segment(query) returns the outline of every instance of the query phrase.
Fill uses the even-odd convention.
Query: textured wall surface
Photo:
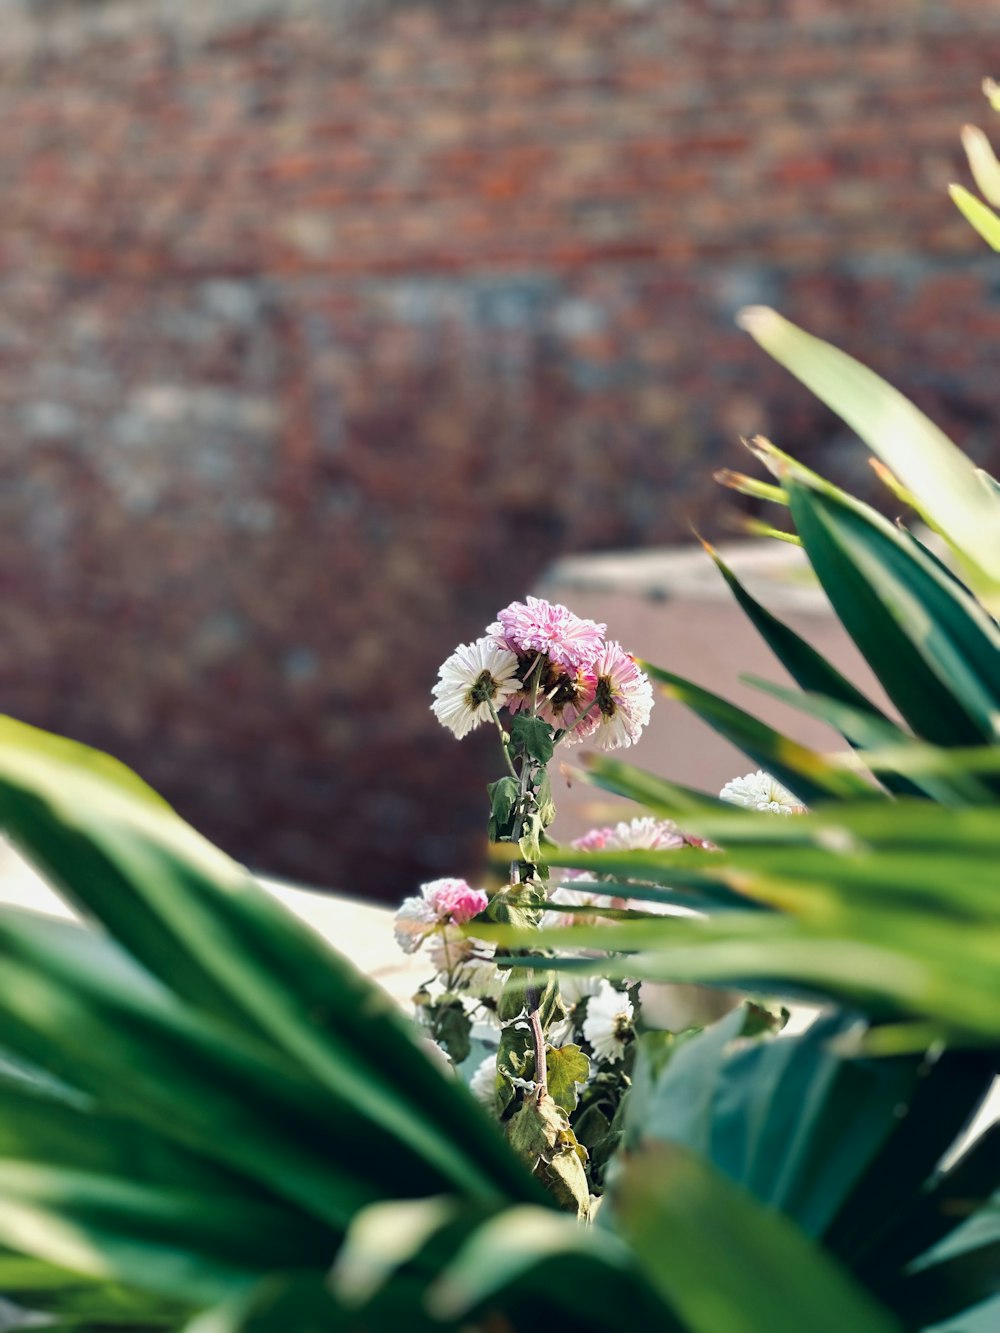
[[[564,551],[683,540],[692,517],[711,531],[718,518],[711,469],[740,462],[737,435],[761,430],[852,479],[867,469],[838,426],[732,327],[742,303],[767,301],[890,376],[979,458],[988,459],[999,406],[997,272],[942,191],[963,176],[958,127],[990,117],[978,83],[1000,69],[1000,8],[989,0],[674,0],[590,3],[173,0],[169,2],[0,4],[0,702],[5,710],[107,747],[134,763],[208,833],[254,865],[355,891],[399,895],[423,872],[466,869],[476,857],[489,743],[458,745],[432,724],[427,693],[439,661]],[[442,792],[452,762],[458,795]]]

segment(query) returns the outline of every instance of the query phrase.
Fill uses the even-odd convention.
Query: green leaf
[[[677,675],[643,662],[643,668],[664,694],[683,703],[723,736],[741,749],[755,762],[765,768],[806,802],[835,799],[882,800],[885,794],[856,774],[844,771],[831,764],[820,754],[786,737],[758,719],[708,691]]]
[[[675,1141],[702,1154],[733,1179],[796,1222],[807,1233],[837,1247],[840,1235],[860,1253],[865,1242],[895,1219],[981,1099],[988,1080],[969,1070],[969,1058],[957,1055],[929,1066],[921,1056],[882,1061],[845,1057],[838,1042],[858,1028],[858,1016],[839,1012],[821,1018],[801,1035],[747,1045],[740,1042],[739,1011],[681,1046],[658,1079],[641,1052],[635,1080],[646,1087],[636,1118],[625,1118],[630,1148],[652,1139]]]
[[[1000,635],[992,621],[901,534],[873,512],[789,482],[790,508],[815,570],[842,623],[872,667],[896,707],[917,734],[944,746],[991,741],[1000,731]]]
[[[760,604],[747,590],[714,549],[706,544],[706,550],[719,570],[737,602],[777,658],[802,689],[830,697],[883,721],[888,728],[894,726],[874,704],[802,637]]]
[[[373,1205],[359,1214],[352,1224],[330,1275],[330,1284],[339,1301],[352,1310],[366,1305],[398,1270],[417,1255],[434,1235],[455,1219],[461,1208],[453,1197],[433,1197],[419,1200],[395,1200]]]
[[[509,833],[511,819],[519,798],[519,784],[513,777],[507,776],[488,785],[491,809],[491,821],[489,835],[492,842]]]
[[[615,1179],[610,1200],[616,1229],[630,1243],[648,1279],[678,1314],[690,1333],[771,1333],[784,1329],[815,1333],[840,1333],[855,1329],[871,1333],[890,1333],[900,1327],[889,1313],[878,1305],[783,1215],[764,1207],[694,1154],[678,1146],[661,1144],[630,1155]]]
[[[583,780],[603,789],[637,802],[661,817],[672,818],[708,808],[723,809],[731,812],[740,808],[708,795],[595,752],[584,756],[585,769],[576,771]]]
[[[0,1291],[22,1308],[60,1317],[59,1327],[79,1328],[81,1324],[107,1326],[125,1326],[129,1329],[162,1328],[174,1329],[190,1307],[179,1301],[154,1293],[136,1290],[121,1284],[89,1278],[84,1274],[57,1267],[42,1260],[0,1250]]]
[[[703,543],[731,590],[737,602],[780,662],[803,690],[822,696],[842,705],[837,721],[826,717],[855,745],[865,744],[861,737],[870,735],[874,727],[884,726],[883,740],[891,733],[897,739],[905,734],[811,645],[754,599],[712,547]],[[891,777],[884,784],[892,791],[913,792],[913,786],[904,779]]]
[[[832,1250],[875,1283],[890,1277],[893,1269],[877,1259],[881,1251],[886,1260],[888,1247],[897,1242],[906,1218],[914,1216],[919,1202],[933,1185],[934,1175],[942,1158],[959,1141],[987,1096],[994,1078],[991,1059],[977,1051],[951,1050],[925,1062],[907,1103],[907,1110],[882,1151],[874,1159],[858,1187],[845,1202],[825,1239]],[[952,1228],[965,1218],[960,1213],[951,1218]]]
[[[249,1285],[269,1267],[322,1265],[332,1250],[332,1234],[283,1210],[241,1199],[128,1183],[70,1169],[8,1161],[0,1163],[0,1242],[28,1250],[54,1264],[104,1280],[117,1281],[194,1304],[209,1302]]]
[[[973,228],[994,251],[1000,250],[1000,219],[993,210],[983,203],[962,186],[955,184],[949,186],[949,195],[960,211]]]
[[[707,919],[663,918],[609,925],[535,932],[534,943],[563,950],[613,951],[622,956],[550,958],[543,961],[550,970],[659,981],[717,983],[771,994],[834,999],[881,1019],[919,1019],[916,1037],[920,1050],[928,1044],[927,1022],[939,1025],[936,1034],[972,1042],[996,1041],[1000,1033],[1000,1018],[995,1001],[995,962],[1000,946],[1000,928],[994,923],[965,921],[910,907],[887,912],[882,902],[868,907],[860,901],[838,909],[818,893],[815,908],[800,919],[777,913],[721,913]],[[513,933],[505,942],[520,946],[523,940]],[[525,958],[522,965],[535,967],[535,959]]]
[[[863,439],[916,498],[923,513],[993,585],[1000,583],[1000,504],[980,486],[971,463],[927,417],[890,385],[848,355],[800,329],[766,307],[750,307],[741,312],[736,321],[769,353],[839,416]],[[973,202],[977,217],[988,216],[990,228],[1000,228],[989,210],[960,190],[961,199]]]
[[[85,1097],[56,1097],[50,1089],[0,1075],[0,1159],[20,1160],[89,1171],[125,1180],[180,1187],[214,1193],[243,1194],[252,1201],[267,1196],[250,1181],[125,1117],[108,1114]]]
[[[511,738],[513,747],[516,753],[524,753],[541,765],[547,765],[554,755],[553,728],[542,719],[523,712],[515,715],[511,723]]]
[[[240,1293],[219,1305],[201,1313],[183,1327],[183,1333],[332,1333],[337,1330],[361,1328],[349,1312],[336,1301],[321,1274],[304,1276],[284,1273],[271,1273],[249,1291]],[[400,1307],[378,1327],[407,1329],[407,1333],[421,1333],[429,1326],[418,1308],[419,1291],[414,1291],[411,1284],[400,1282]]]
[[[741,680],[807,715],[818,718],[836,728],[861,750],[859,762],[866,765],[868,757],[866,746],[878,751],[884,746],[893,747],[894,751],[923,750],[923,745],[887,719],[838,700],[818,694],[797,692],[750,675],[742,675]],[[991,804],[995,798],[986,786],[958,764],[952,764],[950,774],[917,774],[914,782],[879,769],[879,775],[885,785],[899,792],[919,793],[921,789],[930,797],[946,805]],[[941,751],[943,764],[947,764],[948,751]]]
[[[257,885],[245,871],[195,833],[172,812],[144,801],[94,767],[64,760],[45,740],[34,750],[19,739],[17,746],[0,744],[0,819],[35,865],[83,911],[97,917],[128,951],[184,1000],[271,1047],[279,1061],[296,1065],[317,1088],[371,1123],[392,1142],[405,1146],[411,1161],[433,1163],[432,1170],[458,1187],[488,1198],[535,1197],[484,1118],[469,1115],[471,1101],[426,1056],[414,1039],[413,1028],[387,995],[359,973]]]
[[[0,911],[0,989],[4,995],[3,1039],[7,1047],[91,1095],[108,1115],[138,1121],[150,1130],[259,1183],[325,1221],[340,1225],[379,1190],[375,1166],[425,1184],[435,1177],[365,1125],[348,1103],[323,1094],[296,1071],[247,1038],[198,1016],[122,958],[118,949],[81,928],[8,908]],[[352,1149],[337,1161],[333,1123]],[[365,1150],[371,1153],[370,1165],[356,1175]]]
[[[965,1219],[972,1216],[989,1202],[1000,1177],[1000,1122],[996,1122],[977,1138],[949,1168],[938,1171],[908,1208],[897,1215],[892,1226],[881,1236],[874,1250],[867,1256],[863,1270],[873,1282],[897,1272],[941,1241]]]
[[[572,1044],[557,1048],[549,1048],[547,1055],[547,1068],[548,1090],[554,1101],[570,1116],[575,1110],[579,1099],[578,1085],[584,1084],[589,1076],[590,1061],[578,1045]]]
[[[455,1065],[461,1064],[469,1056],[471,1049],[470,1033],[471,1029],[471,1022],[461,1001],[456,999],[452,1002],[435,1005],[433,1013],[433,1037],[445,1050]]]
[[[994,1239],[983,1244],[943,1258],[932,1264],[913,1271],[882,1291],[882,1299],[904,1319],[906,1328],[921,1329],[959,1314],[991,1298],[1000,1296],[1000,1239]]]
[[[716,471],[713,475],[714,480],[727,488],[751,497],[782,505],[787,505],[787,497],[781,487],[763,482],[758,479],[726,468]]]
[[[617,1237],[580,1226],[576,1221],[547,1209],[513,1206],[473,1231],[453,1262],[445,1269],[428,1293],[428,1309],[440,1321],[465,1320],[483,1308],[509,1306],[513,1318],[526,1318],[526,1309],[537,1308],[542,1314],[541,1327],[561,1327],[621,1333],[623,1310],[636,1327],[654,1329],[659,1333],[682,1333],[680,1326],[637,1269],[629,1250]]]

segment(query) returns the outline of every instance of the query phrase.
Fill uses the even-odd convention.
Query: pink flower
[[[488,897],[484,891],[472,889],[465,880],[453,878],[445,878],[422,884],[420,896],[407,897],[396,911],[393,926],[396,942],[403,951],[409,954],[417,951],[428,937],[439,933],[450,923],[465,924],[485,909],[488,904]]]
[[[488,904],[488,897],[484,891],[474,889],[464,880],[447,878],[434,881],[422,886],[422,894],[430,901],[439,920],[449,920],[458,924],[465,924],[484,910]]]
[[[590,666],[603,648],[606,625],[578,617],[561,604],[555,604],[529,595],[524,603],[514,602],[499,613],[498,621],[486,630],[503,646],[522,657],[545,654],[549,661],[571,672]]]
[[[580,852],[601,852],[608,844],[608,839],[614,836],[614,829],[608,828],[591,828],[579,838],[574,838],[570,845]]]
[[[632,656],[624,651],[619,643],[610,640],[590,666],[597,680],[593,698],[595,705],[572,734],[572,738],[592,738],[599,748],[608,750],[629,746],[637,741],[649,719],[653,702],[652,688],[648,678],[640,669]]]

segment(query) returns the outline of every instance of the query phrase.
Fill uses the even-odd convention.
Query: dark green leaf
[[[554,752],[553,737],[553,728],[542,719],[523,712],[515,715],[511,723],[511,737],[512,747],[516,753],[526,754],[540,765],[546,765],[551,759]]]
[[[899,1328],[892,1316],[877,1304],[785,1217],[762,1206],[693,1153],[676,1145],[661,1144],[630,1155],[615,1179],[611,1199],[616,1229],[631,1245],[647,1277],[692,1333],[772,1333],[784,1329],[812,1333],[843,1333],[847,1330],[888,1333]]]
[[[918,735],[941,745],[973,744],[991,740],[998,734],[1000,711],[1000,636],[987,616],[888,522],[856,502],[849,503],[789,481],[791,511],[814,568],[836,612],[904,718]]]
[[[830,764],[822,755],[786,737],[756,718],[697,685],[662,669],[643,663],[643,667],[663,693],[682,702],[720,734],[744,751],[752,760],[765,768],[786,785],[802,800],[809,802],[834,799],[879,800],[885,795],[856,774]]]
[[[256,885],[249,875],[171,813],[106,780],[99,769],[62,761],[42,732],[36,751],[20,735],[16,745],[0,745],[0,818],[37,865],[83,910],[98,917],[132,954],[188,1002],[270,1045],[281,1063],[295,1063],[314,1084],[380,1131],[462,1189],[490,1198],[533,1193],[484,1119],[468,1114],[471,1103],[426,1056],[413,1037],[413,1029],[386,994],[325,946],[324,942]]]

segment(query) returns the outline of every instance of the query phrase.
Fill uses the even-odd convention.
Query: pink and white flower
[[[529,595],[524,602],[514,602],[500,612],[496,623],[488,627],[487,633],[494,636],[498,642],[522,658],[542,654],[552,663],[571,672],[590,665],[596,658],[604,645],[606,626],[577,616],[562,604],[555,604]]]
[[[599,748],[609,750],[630,746],[638,740],[649,719],[653,703],[653,692],[648,678],[635,661],[616,641],[609,641],[589,668],[596,678],[593,705],[567,740],[592,739]]]
[[[394,936],[399,947],[407,954],[415,953],[430,935],[443,932],[449,925],[464,925],[488,906],[488,897],[484,891],[472,889],[464,879],[444,878],[423,884],[420,896],[407,897],[397,910],[394,919]],[[463,934],[462,941],[468,943]]]
[[[488,896],[483,890],[473,889],[464,879],[450,878],[443,878],[421,886],[424,897],[430,900],[439,919],[443,921],[449,920],[458,924],[465,924],[484,910],[488,904]]]
[[[673,821],[646,816],[634,818],[629,822],[621,821],[612,829],[601,830],[605,840],[603,845],[609,850],[653,850],[676,849],[683,847],[687,840]]]
[[[493,710],[498,711],[522,688],[518,675],[518,660],[514,653],[501,645],[490,635],[469,644],[460,645],[439,669],[439,678],[432,690],[434,701],[431,707],[439,721],[460,739],[477,726],[491,719]]]

